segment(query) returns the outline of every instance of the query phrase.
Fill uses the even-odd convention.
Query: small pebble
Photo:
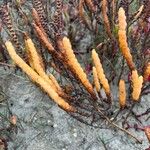
[[[73,136],[76,137],[77,137],[77,133],[74,133]]]
[[[56,124],[54,124],[53,127],[55,128],[59,125]]]
[[[52,121],[49,120],[46,122],[50,123]]]

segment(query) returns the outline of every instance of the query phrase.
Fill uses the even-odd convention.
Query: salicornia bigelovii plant
[[[132,3],[125,4],[124,1],[113,1],[110,3],[106,0],[97,1],[85,0],[64,1],[56,0],[52,3],[45,3],[42,1],[32,0],[32,4],[29,9],[25,4],[29,2],[22,3],[19,1],[11,3],[3,4],[0,9],[2,27],[1,44],[3,51],[7,58],[3,56],[2,61],[7,62],[11,58],[14,64],[27,74],[31,81],[36,84],[60,107],[72,116],[82,122],[95,127],[103,128],[106,125],[100,123],[106,121],[111,125],[127,133],[139,142],[142,142],[128,131],[118,125],[114,122],[117,118],[118,114],[124,111],[132,111],[131,108],[136,105],[144,94],[148,94],[150,75],[150,48],[148,44],[150,29],[147,29],[149,16],[150,8],[145,5],[150,5],[149,1],[138,4],[139,10],[129,13],[129,9],[132,5]],[[80,45],[89,34],[92,41],[84,51],[81,51]],[[118,86],[118,98],[112,94],[113,88]],[[16,22],[12,16],[16,8],[19,15],[14,17],[19,19]],[[113,114],[115,108],[119,111]],[[53,69],[53,73],[49,70]],[[60,76],[58,79],[56,74]]]

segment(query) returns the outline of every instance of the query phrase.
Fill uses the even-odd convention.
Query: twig
[[[133,138],[139,143],[142,144],[142,141],[140,140],[131,133],[123,128],[122,128],[113,122],[106,116],[104,115],[102,111],[98,108],[96,107],[97,110],[107,121],[109,123],[115,127],[129,135]]]
[[[129,112],[126,116],[123,122],[122,121],[123,127],[126,122],[132,111],[135,105],[135,104],[134,102],[129,110]]]
[[[0,62],[0,65],[11,67],[15,68],[15,65],[8,64],[3,62]]]
[[[108,149],[104,140],[100,138],[100,142],[101,141],[103,145],[105,150],[109,150]]]
[[[116,114],[111,120],[111,121],[115,121],[122,110],[120,109],[119,109]]]
[[[145,115],[149,115],[147,114],[150,113],[150,108],[149,108],[143,113],[135,116],[139,118]]]

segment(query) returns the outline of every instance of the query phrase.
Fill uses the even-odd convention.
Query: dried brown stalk
[[[113,25],[114,25],[116,13],[116,0],[112,0],[112,8],[113,18],[112,16],[113,21]]]
[[[93,3],[92,0],[85,0],[86,3],[90,10],[94,13],[96,12],[96,8]]]
[[[2,20],[3,22],[6,26],[7,27],[11,37],[12,42],[14,43],[16,47],[19,54],[21,55],[22,53],[20,50],[20,45],[16,32],[15,32],[12,20],[10,14],[8,7],[8,5],[3,5],[1,9],[2,13]]]
[[[55,50],[48,38],[45,33],[43,33],[41,29],[34,23],[33,22],[33,26],[37,34],[38,38],[41,42],[43,45],[43,46],[47,48],[49,53],[52,55],[56,56],[56,58],[61,59],[62,59],[61,55],[56,51]]]
[[[33,0],[32,3],[33,1],[33,5],[37,12],[40,19],[40,21],[43,27],[46,32],[49,32],[49,30],[47,26],[48,23],[47,22],[45,11],[43,4],[41,0]]]
[[[40,29],[43,33],[43,34],[47,34],[46,33],[41,23],[41,21],[37,12],[33,7],[32,10],[32,16],[35,22],[35,23]]]
[[[144,80],[145,82],[149,80],[148,79],[150,76],[150,62],[148,62],[145,68],[143,78],[144,76]]]
[[[78,7],[79,11],[79,16],[81,20],[82,22],[83,20],[83,24],[85,24],[90,31],[91,29],[91,27],[87,18],[87,16],[85,16],[84,11],[84,5],[83,7],[84,3],[84,0],[79,0],[79,9]]]
[[[55,29],[56,38],[60,37],[62,34],[63,25],[62,20],[62,13],[63,9],[62,11],[63,4],[62,0],[56,0],[56,11],[54,17],[54,23],[56,30]]]
[[[109,21],[107,14],[107,0],[102,0],[102,13],[104,22],[104,26],[107,34],[108,34],[109,38],[113,39],[112,38],[112,35]]]

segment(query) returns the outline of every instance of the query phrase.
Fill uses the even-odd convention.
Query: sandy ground
[[[138,137],[143,140],[143,144],[137,144],[134,139],[131,138],[122,132],[117,130],[112,129],[96,129],[79,122],[68,115],[49,99],[49,97],[33,84],[31,83],[25,75],[17,75],[11,70],[7,70],[7,71],[0,67],[0,82],[1,90],[6,94],[5,99],[1,100],[0,107],[0,127],[3,128],[7,126],[8,121],[4,118],[8,116],[8,110],[7,103],[8,101],[10,111],[18,117],[17,128],[17,132],[1,131],[0,136],[9,138],[8,146],[8,150],[108,150],[144,150],[150,146],[144,132],[141,131],[129,130],[133,133]],[[141,105],[134,110],[139,113],[143,112],[149,107],[150,101],[150,95],[142,98]],[[146,120],[147,116],[141,118],[143,126],[150,124],[150,119]],[[134,124],[135,120],[131,119],[129,123]]]

